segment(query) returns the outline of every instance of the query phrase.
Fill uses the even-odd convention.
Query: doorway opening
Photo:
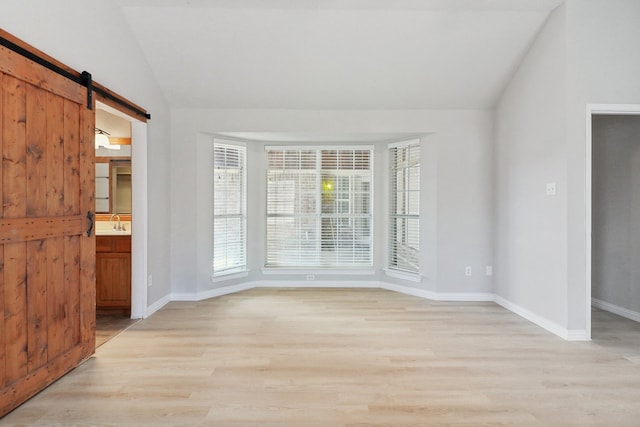
[[[100,199],[96,193],[96,213],[109,209],[103,214],[107,224],[100,224],[109,228],[109,235],[121,240],[130,238],[129,253],[105,254],[109,258],[105,263],[107,271],[110,269],[120,275],[124,269],[131,288],[125,299],[129,301],[128,309],[122,311],[127,314],[124,319],[113,318],[97,319],[97,340],[104,342],[133,323],[130,319],[140,319],[146,317],[147,310],[147,223],[147,140],[146,123],[100,102],[96,102],[96,127],[106,132],[113,131],[114,137],[110,138],[114,146],[119,145],[119,150],[108,151],[102,146],[96,152],[97,158],[104,160],[104,153],[109,154],[113,161],[109,165],[109,172],[119,179],[109,181],[107,195],[99,208]],[[125,123],[130,136],[118,136],[117,126]],[[121,242],[113,242],[112,248],[116,253]],[[101,115],[103,120],[97,120]],[[125,162],[127,167],[121,167]],[[96,276],[101,274],[96,270]],[[108,128],[103,130],[100,126]],[[119,151],[120,155],[114,155]],[[118,183],[122,184],[120,189]]]
[[[636,261],[640,255],[640,138],[640,105],[609,105],[605,106],[589,106],[587,120],[587,324],[588,336],[595,342],[613,349],[624,357],[640,361],[640,352],[634,344],[640,340],[640,265]]]

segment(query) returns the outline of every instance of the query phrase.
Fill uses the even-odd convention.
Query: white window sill
[[[385,267],[384,271],[387,276],[399,279],[415,282],[419,283],[422,279],[420,273],[412,273],[399,270],[390,269]]]
[[[226,271],[212,275],[212,282],[216,283],[239,278],[247,277],[250,270],[246,269],[236,269],[232,270]]]
[[[267,267],[263,267],[261,272],[265,275],[375,275],[375,269],[371,268],[355,268],[351,269],[345,268],[287,268]]]

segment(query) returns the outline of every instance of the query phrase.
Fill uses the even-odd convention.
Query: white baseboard
[[[448,301],[452,302],[456,301],[465,302],[495,302],[495,295],[492,293],[436,293],[437,299],[439,301]]]
[[[443,293],[385,282],[367,281],[350,282],[346,285],[344,281],[256,281],[233,285],[220,287],[197,293],[174,293],[158,301],[148,308],[147,317],[164,306],[170,301],[198,301],[256,288],[380,288],[426,299],[438,301],[479,302],[494,302],[517,315],[568,341],[581,341],[590,340],[586,330],[569,330],[520,306],[492,293]],[[617,307],[618,312],[599,306],[604,309],[626,317],[632,315],[637,317],[627,317],[640,322],[640,314]],[[605,303],[609,308],[612,304]]]
[[[501,296],[496,296],[494,301],[499,305],[552,333],[568,341],[584,341],[589,339],[586,330],[571,330],[564,328],[556,323],[538,315],[519,305],[507,300]]]
[[[149,317],[162,308],[172,300],[171,295],[166,295],[151,305],[147,307],[146,312],[143,317],[143,318],[147,318]]]
[[[591,339],[586,330],[582,329],[578,330],[570,330],[570,328],[567,332],[566,340],[569,341],[590,341]]]
[[[379,284],[381,288],[405,294],[419,297],[437,301],[462,301],[471,302],[494,301],[495,295],[491,293],[442,293],[400,285],[383,282]]]
[[[637,322],[640,322],[640,313],[635,311],[618,306],[592,297],[592,305],[597,308],[604,310]]]
[[[193,293],[171,293],[171,301],[201,301],[207,299],[229,294],[243,291],[254,288],[252,282],[214,288],[203,292]]]
[[[427,290],[406,286],[384,282],[380,282],[380,288],[404,294],[418,297],[433,300],[437,300],[437,293]]]
[[[262,281],[256,281],[249,283],[258,288],[380,288],[380,282],[376,281],[351,281],[345,284],[345,281],[279,281],[269,281],[266,280]]]

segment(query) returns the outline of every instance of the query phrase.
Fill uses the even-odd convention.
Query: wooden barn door
[[[4,415],[76,366],[95,351],[95,237],[86,235],[89,227],[88,213],[94,211],[94,111],[88,109],[86,88],[0,46],[0,150],[2,157],[0,164],[0,305],[0,373],[0,416]]]

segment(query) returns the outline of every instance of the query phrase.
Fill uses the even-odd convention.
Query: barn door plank
[[[28,303],[27,308],[28,372],[33,372],[38,368],[45,365],[48,361],[47,346],[47,297],[46,288],[47,282],[46,275],[47,271],[46,248],[46,241],[42,240],[37,240],[26,243],[26,260],[27,266],[26,279],[28,284],[27,289],[27,295]]]
[[[0,317],[0,387],[3,387],[6,383],[6,341],[4,315]],[[4,101],[5,83],[4,74],[0,72],[0,153],[3,153],[4,119]],[[4,246],[0,246],[0,313],[5,314],[5,301],[4,270]],[[3,194],[3,184],[2,161],[0,161],[0,194]],[[0,202],[0,218],[3,218],[3,206]]]
[[[52,238],[47,241],[47,303],[48,325],[48,349],[49,359],[53,359],[64,352],[65,348],[69,348],[65,334],[66,328],[65,324],[69,318],[67,304],[68,294],[66,288],[64,263],[65,263],[64,245],[65,237]],[[63,122],[64,114],[64,104],[63,99],[48,92],[46,101],[47,105],[47,177],[46,210],[48,216],[55,217],[64,215],[64,126]]]
[[[80,161],[79,157],[80,149],[80,142],[78,136],[78,131],[80,123],[79,106],[67,100],[64,100],[64,114],[63,123],[64,145],[63,200],[64,215],[71,215],[80,214]],[[80,247],[80,237],[73,236],[65,240],[64,254],[65,284],[65,314],[64,318],[65,332],[65,347],[76,344],[80,342],[80,261],[79,253]]]
[[[95,272],[95,260],[96,248],[95,231],[92,238],[80,238],[80,282],[79,302],[80,310],[80,338],[85,347],[83,355],[88,356],[95,351],[95,331],[96,317],[95,313],[96,299]],[[95,115],[93,111],[82,109],[80,117],[81,140],[80,145],[80,209],[82,214],[95,211],[95,147],[94,143],[95,133]]]
[[[80,343],[80,323],[79,319],[80,307],[80,301],[77,295],[79,291],[80,271],[80,258],[77,256],[80,245],[78,236],[64,237],[64,268],[65,280],[64,284],[66,291],[67,298],[64,305],[64,326],[65,348]]]
[[[79,105],[64,99],[64,147],[64,161],[65,161],[63,178],[64,182],[64,215],[75,215],[80,214],[80,161],[79,157],[80,149],[80,143],[78,135],[79,123]]]
[[[26,217],[35,218],[47,216],[46,207],[47,145],[46,130],[47,119],[46,110],[46,92],[27,83],[26,101]],[[45,239],[27,242],[27,268],[28,328],[27,332],[28,342],[28,371],[32,372],[48,362],[47,348],[48,337],[47,294],[47,249],[47,245]]]
[[[26,212],[25,200],[26,192],[25,152],[26,144],[26,88],[24,82],[9,76],[4,76],[4,87],[3,112],[5,116],[3,131],[3,192],[4,218],[17,218],[24,217]],[[6,385],[14,382],[27,374],[27,333],[27,303],[26,280],[26,243],[11,243],[4,246],[4,277],[5,317]]]

